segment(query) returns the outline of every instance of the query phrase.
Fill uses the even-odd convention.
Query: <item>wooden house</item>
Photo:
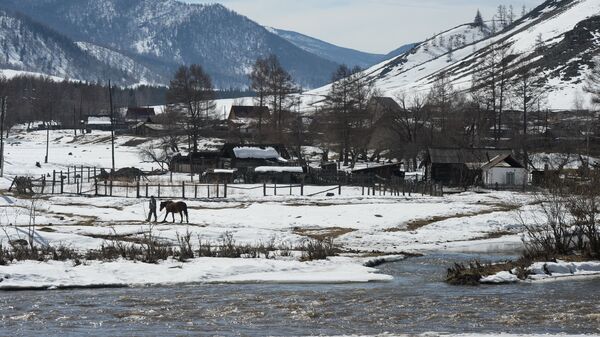
[[[306,174],[304,167],[294,166],[262,166],[254,168],[254,174],[253,181],[259,183],[272,183],[281,184],[300,183],[304,181]]]
[[[124,118],[129,122],[146,122],[150,120],[156,116],[154,108],[144,107],[128,107]]]
[[[186,156],[180,155],[175,156],[171,159],[169,167],[171,172],[190,173],[192,172],[200,174],[210,170],[221,168],[221,151],[204,151],[200,152],[196,152]]]
[[[512,150],[506,149],[464,148],[429,148],[425,159],[420,166],[425,168],[425,175],[427,180],[432,182],[439,183],[449,186],[462,186],[477,185],[482,183],[482,178],[481,169],[483,165],[500,155],[512,154]]]
[[[352,170],[352,174],[356,176],[360,176],[383,179],[404,178],[404,173],[402,170],[402,163],[391,163],[389,164],[375,164],[371,166],[367,167],[360,168]]]
[[[167,135],[172,131],[169,126],[162,124],[147,122],[140,122],[130,127],[130,130],[133,134],[139,137],[161,137]]]
[[[238,133],[242,135],[255,135],[258,131],[259,123],[262,123],[262,127],[266,126],[270,117],[270,111],[268,107],[264,106],[245,106],[233,105],[230,110],[228,118],[228,124],[230,131]]]

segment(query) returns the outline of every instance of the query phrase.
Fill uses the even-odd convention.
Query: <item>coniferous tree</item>
[[[477,10],[477,11],[473,24],[476,27],[480,27],[480,28],[485,26],[485,24],[482,16],[480,10]]]

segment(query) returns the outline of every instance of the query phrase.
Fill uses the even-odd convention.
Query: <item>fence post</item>
[[[140,184],[139,180],[137,180],[136,185],[136,196],[139,200],[140,196]]]
[[[108,196],[108,189],[107,184],[108,184],[106,180],[104,180],[104,196]]]
[[[304,196],[304,183],[302,182],[300,187],[301,189],[301,196]]]
[[[228,187],[227,183],[224,183],[224,198],[227,198],[227,187]]]
[[[338,186],[338,195],[341,195],[341,189],[342,185],[340,183]]]
[[[148,189],[149,187],[147,182],[145,185],[145,197],[148,198]]]
[[[83,165],[80,165],[81,171],[80,176],[80,180],[83,180],[80,182],[83,182],[84,176],[84,169]]]
[[[87,180],[89,183],[90,179],[90,168],[88,165],[87,170]]]
[[[97,178],[94,178],[94,182],[95,196],[98,196],[98,189]]]
[[[71,168],[67,167],[67,183],[70,184],[70,169]]]
[[[97,177],[96,167],[92,168],[95,170],[93,170],[94,174],[94,177]]]
[[[365,194],[365,187],[363,182],[362,189],[362,196],[366,195]]]
[[[160,190],[161,192],[160,186],[161,186],[159,182],[158,184],[158,198],[160,198]]]
[[[266,193],[266,183],[263,183],[263,196],[264,196],[268,195]]]
[[[182,181],[182,199],[185,199],[185,181]]]
[[[113,194],[113,180],[110,180],[110,195],[112,198]]]
[[[53,170],[52,188],[52,194],[56,193],[55,192],[55,180],[56,170]]]
[[[44,192],[45,187],[46,183],[46,180],[45,175],[42,175],[42,183],[41,194],[45,193]]]
[[[61,170],[61,181],[60,194],[63,194],[64,192],[64,180],[63,175]]]
[[[293,186],[290,182],[290,197],[293,193],[293,189],[292,191],[293,187]]]
[[[210,199],[210,185],[207,185],[207,198]]]
[[[274,194],[276,197],[277,193],[277,185],[275,182],[274,187]]]
[[[194,185],[194,199],[197,199],[197,195],[198,185]]]
[[[216,188],[216,198],[218,199],[220,197],[220,193],[219,188],[219,186],[220,188],[219,183],[217,183]]]

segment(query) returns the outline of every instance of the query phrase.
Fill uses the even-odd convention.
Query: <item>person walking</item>
[[[149,204],[149,208],[150,208],[148,217],[147,221],[150,222],[153,214],[154,216],[154,222],[157,222],[157,204],[156,200],[154,196],[151,196]]]

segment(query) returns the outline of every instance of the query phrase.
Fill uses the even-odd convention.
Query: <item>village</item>
[[[508,147],[467,148],[435,147],[423,148],[418,156],[401,161],[386,159],[382,153],[345,162],[315,145],[260,142],[258,119],[270,120],[270,108],[236,104],[231,100],[216,100],[214,110],[229,111],[200,129],[197,144],[191,145],[189,121],[164,118],[169,106],[115,108],[112,116],[106,113],[86,115],[76,128],[61,126],[59,122],[15,126],[3,141],[4,158],[2,188],[6,190],[2,210],[2,246],[34,251],[55,246],[69,252],[57,262],[69,265],[70,255],[79,260],[93,252],[126,245],[142,247],[138,255],[116,252],[126,260],[112,262],[118,273],[103,272],[111,264],[90,262],[66,268],[67,274],[35,279],[4,278],[0,286],[5,289],[165,283],[184,277],[181,282],[277,281],[284,282],[358,282],[384,280],[388,277],[367,266],[430,252],[453,251],[516,253],[522,250],[528,226],[539,221],[538,192],[554,184],[581,181],[596,163],[594,158],[567,153],[531,153],[527,165],[519,161],[520,152]],[[147,271],[129,274],[130,260],[156,261],[172,256],[154,268],[171,268],[180,261],[185,242],[193,259],[207,245],[216,251],[227,245],[239,245],[238,253],[220,257],[257,257],[281,264],[238,269],[231,267],[212,277],[194,263],[185,264],[185,274],[153,271],[155,278],[149,278]],[[393,99],[373,97],[368,111],[382,121],[403,111]],[[171,200],[185,202],[186,211],[169,213],[149,203],[150,198],[160,203]],[[151,243],[173,250],[162,257],[143,257]],[[548,130],[538,137],[543,147],[558,140]],[[17,270],[39,269],[39,265],[22,262],[8,266]],[[385,126],[374,126],[374,140],[385,133]],[[229,263],[253,266],[254,261],[233,261]],[[295,270],[284,275],[278,273],[280,268]],[[560,139],[562,148],[572,140]],[[531,214],[531,219],[523,220],[523,213]],[[197,148],[192,154],[182,149]],[[491,278],[492,282],[503,282],[501,278]],[[52,262],[44,267],[54,269]],[[579,144],[577,136],[571,142]]]

